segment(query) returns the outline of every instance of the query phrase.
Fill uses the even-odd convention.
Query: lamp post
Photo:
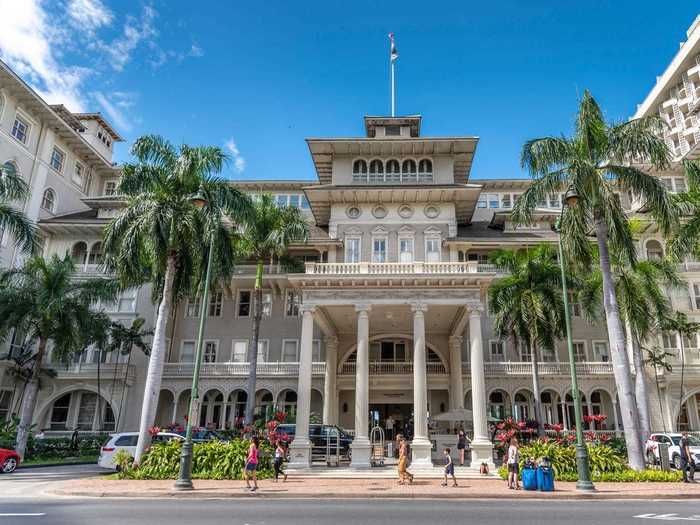
[[[570,186],[564,197],[562,216],[557,221],[555,227],[558,234],[558,250],[561,273],[568,355],[569,360],[574,408],[576,431],[576,459],[578,478],[576,486],[577,490],[590,492],[595,490],[590,474],[588,451],[583,437],[582,422],[582,412],[580,394],[578,386],[575,357],[573,347],[569,306],[564,254],[562,245],[561,222],[565,207],[575,207],[579,197],[574,187]]]
[[[203,349],[203,338],[208,306],[209,286],[213,255],[213,240],[210,239],[204,288],[199,307],[199,322],[192,384],[185,439],[181,450],[179,475],[174,485],[175,490],[190,490],[194,488],[192,482],[192,467],[193,445],[192,440],[193,420],[198,419],[200,405],[198,388]],[[192,204],[201,210],[208,202],[199,194],[191,199]]]

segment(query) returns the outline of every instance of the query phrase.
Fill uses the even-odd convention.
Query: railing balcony
[[[475,261],[463,262],[417,262],[389,262],[381,263],[369,262],[347,263],[327,263],[309,262],[305,264],[305,273],[319,275],[444,275],[477,274],[503,274],[504,272],[495,265],[480,263]]]
[[[72,363],[67,365],[48,364],[57,374],[57,379],[97,379],[98,365],[95,363]],[[136,365],[123,363],[101,363],[99,366],[101,379],[105,381],[110,381],[116,376],[119,381],[123,381],[125,377],[128,385],[134,384]]]
[[[213,363],[203,363],[201,367],[200,373],[202,377],[239,376],[244,377],[250,375],[250,363],[244,362],[217,362]],[[288,376],[295,377],[299,375],[299,362],[258,362],[256,368],[258,376]],[[163,373],[165,377],[192,377],[194,370],[194,363],[190,362],[180,362],[176,363],[165,363]],[[312,375],[321,376],[325,373],[325,362],[314,362],[312,365]]]
[[[516,362],[507,361],[505,362],[488,362],[484,363],[485,376],[528,376],[532,375],[532,363],[528,362]],[[582,362],[576,364],[576,370],[578,375],[611,375],[613,372],[612,362]],[[570,369],[568,363],[548,362],[538,362],[538,370],[540,375],[570,375]],[[470,367],[469,363],[463,363],[462,368],[463,374],[470,374]]]
[[[401,375],[413,373],[413,362],[369,362],[369,375]],[[430,362],[426,364],[427,373],[430,375],[448,373],[445,367],[442,363]],[[340,375],[355,375],[356,371],[356,362],[346,362],[341,365]]]
[[[252,264],[242,264],[235,266],[233,271],[234,275],[255,275],[256,271],[256,265]],[[282,274],[287,272],[281,265],[277,264],[268,264],[263,266],[263,274]]]

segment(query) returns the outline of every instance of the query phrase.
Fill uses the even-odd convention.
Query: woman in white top
[[[508,449],[507,461],[508,477],[508,486],[510,489],[519,490],[518,478],[519,466],[519,455],[518,442],[516,437],[512,437],[510,441],[510,445]]]

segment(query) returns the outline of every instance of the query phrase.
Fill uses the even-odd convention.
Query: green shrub
[[[550,457],[555,474],[555,479],[564,480],[569,476],[576,474],[576,451],[574,445],[563,445],[552,441],[536,440],[520,448],[520,466],[523,467],[525,462],[528,458],[533,458],[538,461],[543,457]],[[607,445],[588,445],[590,470],[592,474],[611,472],[619,472],[626,469],[624,457]]]
[[[192,477],[196,479],[241,479],[250,442],[242,439],[236,439],[229,442],[218,441],[214,440],[194,445],[192,467]],[[130,476],[140,479],[175,479],[178,475],[182,442],[173,440],[166,443],[154,444],[145,455],[138,469],[126,472],[124,476]],[[259,479],[271,477],[273,473],[270,462],[271,448],[261,442],[257,475]]]

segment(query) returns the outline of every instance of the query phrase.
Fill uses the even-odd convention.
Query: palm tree
[[[673,315],[663,318],[661,322],[662,329],[669,332],[675,332],[678,336],[680,343],[679,355],[681,363],[680,394],[679,401],[679,407],[683,405],[684,391],[684,376],[686,359],[685,350],[685,339],[689,340],[700,332],[700,323],[696,322],[690,321],[688,317],[684,312],[676,311]],[[679,409],[678,421],[681,413]]]
[[[29,192],[28,185],[17,173],[12,162],[0,166],[0,237],[4,231],[9,232],[14,240],[15,245],[24,251],[31,252],[35,246],[36,236],[36,229],[32,222],[20,211],[14,208],[10,203],[11,201],[25,199]]]
[[[227,158],[219,147],[192,147],[184,145],[177,148],[160,136],[147,135],[138,139],[130,150],[136,161],[124,164],[118,191],[126,200],[126,206],[111,222],[106,229],[104,242],[106,267],[116,271],[124,286],[135,286],[150,281],[153,285],[153,300],[159,303],[142,405],[138,442],[134,457],[137,465],[150,442],[149,428],[153,427],[160,388],[165,354],[166,326],[173,302],[198,292],[210,245],[214,247],[213,278],[219,280],[230,274],[233,268],[232,234],[226,225],[228,220],[238,223],[248,218],[250,202],[247,196],[212,174],[220,172]]]
[[[595,233],[602,276],[603,298],[610,348],[621,409],[630,466],[636,470],[644,469],[644,460],[638,426],[638,415],[616,292],[613,280],[609,250],[611,245],[620,251],[621,256],[633,265],[636,259],[634,242],[618,192],[630,191],[640,198],[665,233],[669,231],[677,222],[676,211],[671,198],[659,180],[629,162],[639,158],[658,171],[669,165],[670,153],[660,134],[662,123],[657,117],[647,117],[616,125],[605,122],[600,106],[586,90],[580,102],[573,137],[547,137],[530,140],[522,148],[521,165],[528,169],[535,180],[515,204],[513,215],[518,223],[530,223],[538,202],[553,194],[560,194],[570,189],[578,195],[577,204],[566,209],[562,216],[562,241],[570,260],[582,265],[590,265],[592,256],[588,234]]]
[[[275,257],[282,258],[286,256],[290,244],[294,242],[305,242],[309,234],[309,226],[301,211],[297,207],[277,205],[272,195],[264,194],[253,203],[253,212],[250,220],[242,224],[240,235],[242,252],[246,258],[254,260],[256,265],[256,271],[254,291],[254,305],[251,343],[248,349],[248,359],[250,370],[247,385],[247,396],[245,418],[245,424],[250,425],[253,420],[255,405],[256,371],[260,325],[263,314],[262,293],[265,262]]]
[[[489,307],[494,317],[494,330],[501,338],[512,337],[517,341],[521,340],[529,347],[531,354],[535,418],[538,424],[538,434],[544,436],[538,367],[540,348],[554,349],[557,339],[563,336],[565,329],[560,271],[557,261],[556,253],[551,246],[543,244],[531,249],[518,251],[500,250],[491,254],[490,261],[508,272],[508,276],[493,283],[489,289]]]
[[[697,259],[700,255],[700,162],[684,160],[682,164],[687,181],[688,191],[674,196],[674,197],[684,217],[681,226],[668,243],[668,252],[677,259],[692,253]]]
[[[117,352],[121,355],[126,355],[127,358],[124,375],[122,382],[121,395],[115,425],[115,430],[118,430],[121,417],[128,375],[128,371],[132,355],[134,349],[140,350],[144,355],[149,356],[151,351],[151,345],[144,340],[153,335],[153,330],[142,329],[145,323],[145,319],[139,317],[133,320],[129,328],[118,322],[112,322],[110,330],[110,342],[107,348],[108,352]],[[111,403],[114,404],[114,392],[117,380],[117,367],[115,367],[110,398]]]
[[[669,373],[672,371],[672,367],[669,361],[669,359],[673,354],[659,347],[646,348],[647,358],[644,363],[652,366],[654,370],[659,408],[663,426],[663,431],[666,432],[666,421],[664,416],[663,405],[661,398],[659,375],[659,369]]]
[[[0,337],[5,337],[12,328],[25,335],[29,345],[37,344],[31,373],[20,410],[20,423],[17,435],[16,449],[20,456],[24,455],[29,431],[35,410],[39,385],[39,373],[42,369],[48,343],[53,342],[53,355],[59,360],[67,361],[71,356],[84,350],[88,344],[95,327],[105,315],[90,308],[98,302],[114,301],[118,292],[118,285],[115,280],[107,279],[76,280],[74,263],[68,254],[62,259],[55,255],[48,260],[38,257],[30,258],[22,268],[9,270],[0,274]]]
[[[666,318],[670,311],[670,304],[664,292],[664,285],[674,288],[682,285],[674,264],[666,260],[653,260],[637,261],[633,267],[620,257],[619,253],[613,249],[611,255],[612,276],[619,305],[621,318],[627,330],[628,341],[631,346],[635,376],[635,396],[643,441],[651,432],[651,422],[648,403],[648,390],[642,348],[643,343],[658,332],[659,326],[658,320]],[[603,293],[602,286],[602,272],[595,268],[586,278],[579,296],[583,309],[592,321],[597,321],[600,317]]]

